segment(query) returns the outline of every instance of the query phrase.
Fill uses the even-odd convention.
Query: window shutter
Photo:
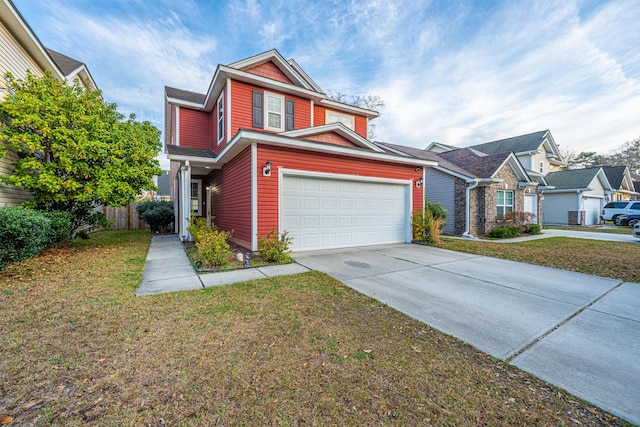
[[[285,130],[288,131],[294,130],[294,100],[287,99],[286,102],[286,126]]]
[[[253,91],[253,113],[252,126],[258,128],[264,128],[263,121],[263,93],[260,91]]]

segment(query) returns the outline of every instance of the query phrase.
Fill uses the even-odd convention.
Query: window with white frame
[[[217,136],[218,134],[217,140],[219,144],[224,138],[224,92],[222,92],[219,97],[217,101]]]
[[[327,110],[326,113],[326,124],[335,123],[341,123],[351,130],[354,130],[354,116],[333,111]]]
[[[545,162],[541,161],[539,163],[539,171],[540,173],[544,173],[544,163]]]
[[[192,179],[191,183],[190,206],[191,210],[195,216],[202,216],[202,180],[198,179]]]
[[[284,97],[280,95],[265,92],[265,107],[264,112],[265,116],[264,119],[265,129],[268,130],[278,131],[280,132],[284,131]]]
[[[513,191],[501,190],[497,190],[497,203],[496,201],[497,208],[497,215],[502,216],[509,212],[513,212]]]

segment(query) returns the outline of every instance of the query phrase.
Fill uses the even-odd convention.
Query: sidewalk
[[[310,270],[296,263],[283,265],[277,265],[243,269],[216,273],[198,274],[190,262],[177,235],[159,235],[153,236],[144,267],[142,280],[136,292],[137,296],[171,292],[202,289],[207,287],[225,285],[245,281],[285,275],[299,274]]]

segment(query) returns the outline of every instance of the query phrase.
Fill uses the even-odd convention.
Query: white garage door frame
[[[410,243],[412,238],[411,221],[411,212],[413,196],[413,179],[407,180],[373,177],[349,175],[345,174],[327,173],[283,168],[279,168],[278,172],[278,228],[282,233],[283,216],[285,212],[284,205],[284,183],[285,177],[295,177],[310,178],[368,183],[394,184],[404,186],[405,201],[404,202],[404,243]],[[342,246],[346,248],[351,246]]]
[[[585,212],[585,225],[598,225],[600,222],[600,213],[603,206],[603,197],[597,196],[584,196],[583,201],[583,209]]]

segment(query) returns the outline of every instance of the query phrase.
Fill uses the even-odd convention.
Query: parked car
[[[640,239],[640,222],[639,222],[635,224],[633,231],[633,236]]]
[[[615,221],[614,220],[615,225],[620,226],[629,226],[630,228],[634,228],[635,224],[639,222],[640,222],[640,213],[635,213],[637,214],[629,214],[617,215]]]
[[[612,221],[615,223],[616,218],[620,215],[624,215],[640,213],[640,201],[614,201],[606,204],[602,210],[601,215],[601,219],[604,221]]]

